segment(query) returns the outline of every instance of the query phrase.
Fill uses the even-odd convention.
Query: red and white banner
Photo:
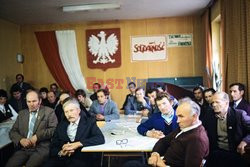
[[[166,38],[165,35],[161,35],[163,36],[147,36],[139,37],[137,36],[131,37],[131,47],[132,61],[152,61],[167,60],[166,42]]]

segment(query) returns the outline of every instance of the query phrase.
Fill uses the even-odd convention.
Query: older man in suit
[[[99,89],[97,92],[97,100],[93,101],[93,102],[90,108],[89,113],[97,118],[96,119],[96,120],[101,121],[103,120],[108,121],[115,119],[119,119],[120,118],[119,113],[117,106],[115,102],[109,99],[108,98],[109,94],[108,93],[105,89]]]
[[[246,166],[246,165],[240,155],[244,154],[246,145],[250,143],[250,118],[244,110],[236,109],[229,107],[229,97],[227,93],[223,92],[218,92],[213,95],[212,100],[213,111],[207,112],[204,117],[203,124],[207,132],[209,138],[210,152],[207,162],[207,167],[214,167],[218,166],[219,167],[223,166],[227,167],[242,166]]]
[[[26,96],[27,106],[28,104],[28,109],[20,111],[16,121],[13,126],[9,134],[10,138],[18,149],[14,154],[9,160],[6,166],[7,167],[21,166],[24,165],[27,167],[33,167],[40,166],[44,160],[48,157],[49,153],[49,146],[51,138],[57,125],[57,121],[56,116],[53,110],[47,107],[41,106],[41,100],[38,93],[34,91],[30,91]]]
[[[241,83],[234,83],[230,85],[230,93],[233,100],[234,101],[230,102],[230,107],[234,108],[235,109],[240,109],[246,111],[249,116],[250,114],[250,105],[247,101],[247,100],[244,99],[245,90],[245,86]]]
[[[80,105],[76,99],[68,99],[63,105],[64,114],[67,119],[63,119],[61,123],[58,126],[52,139],[50,150],[50,158],[48,162],[43,167],[59,167],[63,166],[70,167],[76,167],[93,166],[94,161],[91,160],[91,154],[87,153],[81,153],[81,149],[84,147],[96,145],[104,143],[104,137],[102,133],[98,127],[97,127],[95,119],[92,117],[87,117],[84,112],[80,111]]]

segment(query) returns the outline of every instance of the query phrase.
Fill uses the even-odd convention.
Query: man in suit
[[[245,146],[250,143],[250,118],[244,110],[234,109],[229,106],[229,96],[224,92],[218,92],[213,95],[212,100],[213,112],[207,112],[204,118],[203,123],[208,135],[209,139],[210,149],[210,153],[207,162],[207,167],[216,167],[216,166],[220,167],[225,166],[225,167],[236,166],[245,166],[244,162],[240,155],[245,154]]]
[[[230,102],[230,107],[233,107],[235,109],[240,109],[246,111],[249,116],[250,114],[250,105],[247,101],[247,100],[244,99],[245,87],[242,83],[234,83],[230,85],[230,94],[233,100],[234,101]]]
[[[11,97],[9,101],[9,103],[14,109],[17,113],[21,110],[26,109],[27,107],[26,101],[25,99],[25,95],[22,94],[22,90],[19,86],[16,86],[12,87],[10,91],[11,93]]]
[[[97,94],[97,100],[93,101],[93,102],[90,108],[89,113],[94,116],[95,116],[96,120],[101,121],[103,120],[108,121],[115,119],[119,119],[120,118],[118,109],[116,103],[108,98],[109,94],[108,93],[105,89],[100,89],[96,92]]]
[[[149,112],[151,112],[151,108],[149,100],[145,95],[143,88],[140,87],[135,90],[135,97],[132,97],[128,99],[128,102],[126,106],[125,107],[125,113],[126,115],[133,114],[141,114],[143,116],[147,117]]]
[[[201,108],[204,102],[203,95],[202,91],[203,93],[203,87],[199,86],[198,86],[193,89],[194,98],[195,96],[194,100]]]
[[[16,86],[20,87],[21,91],[22,89],[22,94],[25,96],[27,92],[27,90],[32,89],[32,87],[29,83],[25,82],[24,81],[24,76],[21,74],[17,74],[16,77],[16,83],[11,86],[11,89]]]
[[[63,104],[64,115],[68,119],[63,119],[61,123],[58,126],[52,139],[50,150],[50,158],[44,167],[59,167],[63,166],[70,167],[85,167],[92,166],[94,161],[89,153],[82,153],[81,150],[84,147],[102,144],[104,143],[104,137],[102,133],[98,127],[97,127],[95,119],[92,117],[86,117],[85,113],[80,110],[80,106],[77,100],[72,98],[68,100]]]
[[[101,85],[98,83],[94,83],[93,85],[93,89],[94,93],[90,96],[90,98],[92,101],[97,100],[97,92],[100,88],[101,90]]]
[[[135,96],[136,84],[134,82],[130,82],[129,84],[128,82],[128,87],[130,92],[131,93],[127,94],[126,98],[123,104],[123,108],[122,106],[121,110],[124,110],[126,105],[127,105],[128,101],[128,99]]]
[[[36,167],[41,165],[44,160],[48,157],[49,153],[49,147],[50,141],[55,130],[57,125],[57,120],[54,111],[50,108],[39,105],[42,103],[38,93],[39,92],[31,91],[27,93],[26,98],[28,109],[22,110],[20,111],[16,121],[13,126],[9,134],[10,138],[13,142],[17,149],[17,150],[7,163],[6,167],[10,167],[26,165],[24,166],[28,167]]]

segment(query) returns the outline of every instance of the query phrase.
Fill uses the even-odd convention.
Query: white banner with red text
[[[131,57],[132,61],[158,61],[167,60],[166,40],[166,36],[164,35],[160,35],[162,36],[132,36],[131,39]]]

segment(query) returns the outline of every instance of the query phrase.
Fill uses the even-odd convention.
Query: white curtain
[[[80,89],[86,90],[85,91],[87,94],[88,92],[86,86],[86,82],[84,77],[82,74],[78,57],[77,47],[76,44],[76,40],[75,31],[73,30],[65,30],[63,31],[56,31],[56,35],[58,46],[60,58],[66,72],[71,83],[75,90]]]

